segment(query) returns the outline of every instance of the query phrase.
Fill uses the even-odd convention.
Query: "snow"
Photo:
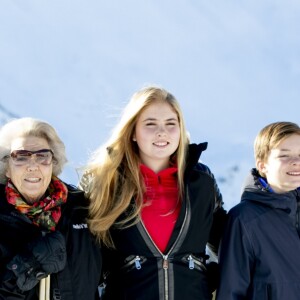
[[[55,127],[66,144],[69,163],[62,176],[64,180],[76,184],[78,180],[76,169],[86,162],[90,153],[106,140],[124,105],[136,90],[149,83],[159,84],[174,94],[180,101],[193,142],[207,141],[209,146],[200,159],[212,168],[224,197],[225,206],[229,208],[239,201],[241,185],[250,168],[254,165],[252,146],[255,136],[262,127],[271,122],[282,120],[299,122],[299,108],[300,38],[298,34],[300,3],[294,0],[280,1],[195,1],[145,0],[115,1],[92,0],[88,1],[71,0],[0,0],[0,118],[1,124],[13,117],[31,116],[48,121]]]

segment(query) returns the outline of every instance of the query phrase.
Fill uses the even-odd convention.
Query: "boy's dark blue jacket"
[[[283,194],[277,194],[262,186],[258,172],[253,169],[243,192],[241,202],[229,211],[229,221],[222,240],[219,256],[221,273],[221,279],[217,294],[217,300],[249,299],[262,300],[266,299],[279,300],[279,299],[300,300],[300,241],[298,232],[299,228],[299,216],[300,194],[299,189]]]

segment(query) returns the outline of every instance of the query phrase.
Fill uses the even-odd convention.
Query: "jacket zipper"
[[[140,270],[142,268],[142,264],[145,260],[146,262],[146,258],[141,256],[135,255],[137,256],[132,255],[132,256],[127,257],[125,261],[126,261],[125,265],[121,267],[121,271],[122,269],[124,270],[129,269],[129,267],[134,265],[134,267],[138,270]]]
[[[140,257],[138,256],[136,256],[135,261],[134,259],[136,269],[141,269]]]
[[[164,284],[165,300],[169,300],[169,279],[168,275],[169,261],[169,257],[171,253],[180,239],[183,229],[187,219],[187,210],[186,208],[185,216],[177,238],[170,249],[167,254],[163,254],[154,242],[150,235],[149,234],[142,220],[140,221],[148,237],[156,249],[163,259],[162,266],[164,273]],[[189,195],[187,192],[186,195],[187,201],[189,201]]]
[[[164,277],[164,282],[165,298],[166,300],[170,297],[168,295],[169,291],[169,287],[168,270],[169,265],[168,258],[168,253],[167,255],[163,255],[163,261]]]
[[[154,246],[161,256],[163,260],[162,262],[162,266],[164,274],[164,284],[165,300],[168,300],[169,287],[168,284],[168,271],[169,263],[168,259],[169,255],[172,250],[174,246],[174,245],[171,248],[169,252],[165,255],[163,254],[154,242],[152,238],[149,234],[144,224],[141,219],[141,223],[148,237],[151,241]],[[174,244],[176,243],[177,240],[176,240]]]
[[[194,267],[194,260],[192,256],[193,255],[189,255],[188,257],[189,265],[189,269],[194,269],[195,265]]]
[[[188,261],[189,269],[193,270],[194,268],[198,269],[202,271],[207,271],[207,269],[205,265],[206,264],[204,264],[198,259],[191,254],[187,257],[185,257],[185,261],[186,260]]]

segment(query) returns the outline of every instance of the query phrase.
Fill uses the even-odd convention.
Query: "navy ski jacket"
[[[221,279],[217,294],[217,300],[236,300],[247,299],[263,300],[267,299],[278,300],[300,300],[300,256],[299,219],[300,191],[296,190],[281,194],[274,193],[262,185],[257,170],[253,169],[243,192],[241,202],[229,211],[229,218],[228,225],[221,243],[219,258],[221,273]]]

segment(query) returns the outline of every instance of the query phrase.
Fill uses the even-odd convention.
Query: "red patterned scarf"
[[[67,201],[67,197],[68,191],[66,186],[56,177],[52,175],[52,179],[49,185],[48,190],[48,196],[36,202],[31,205],[26,202],[25,201],[20,194],[13,184],[10,179],[8,181],[6,185],[6,195],[8,203],[14,205],[17,210],[28,217],[34,224],[50,231],[55,231],[56,224],[57,224],[61,216],[61,205]]]

